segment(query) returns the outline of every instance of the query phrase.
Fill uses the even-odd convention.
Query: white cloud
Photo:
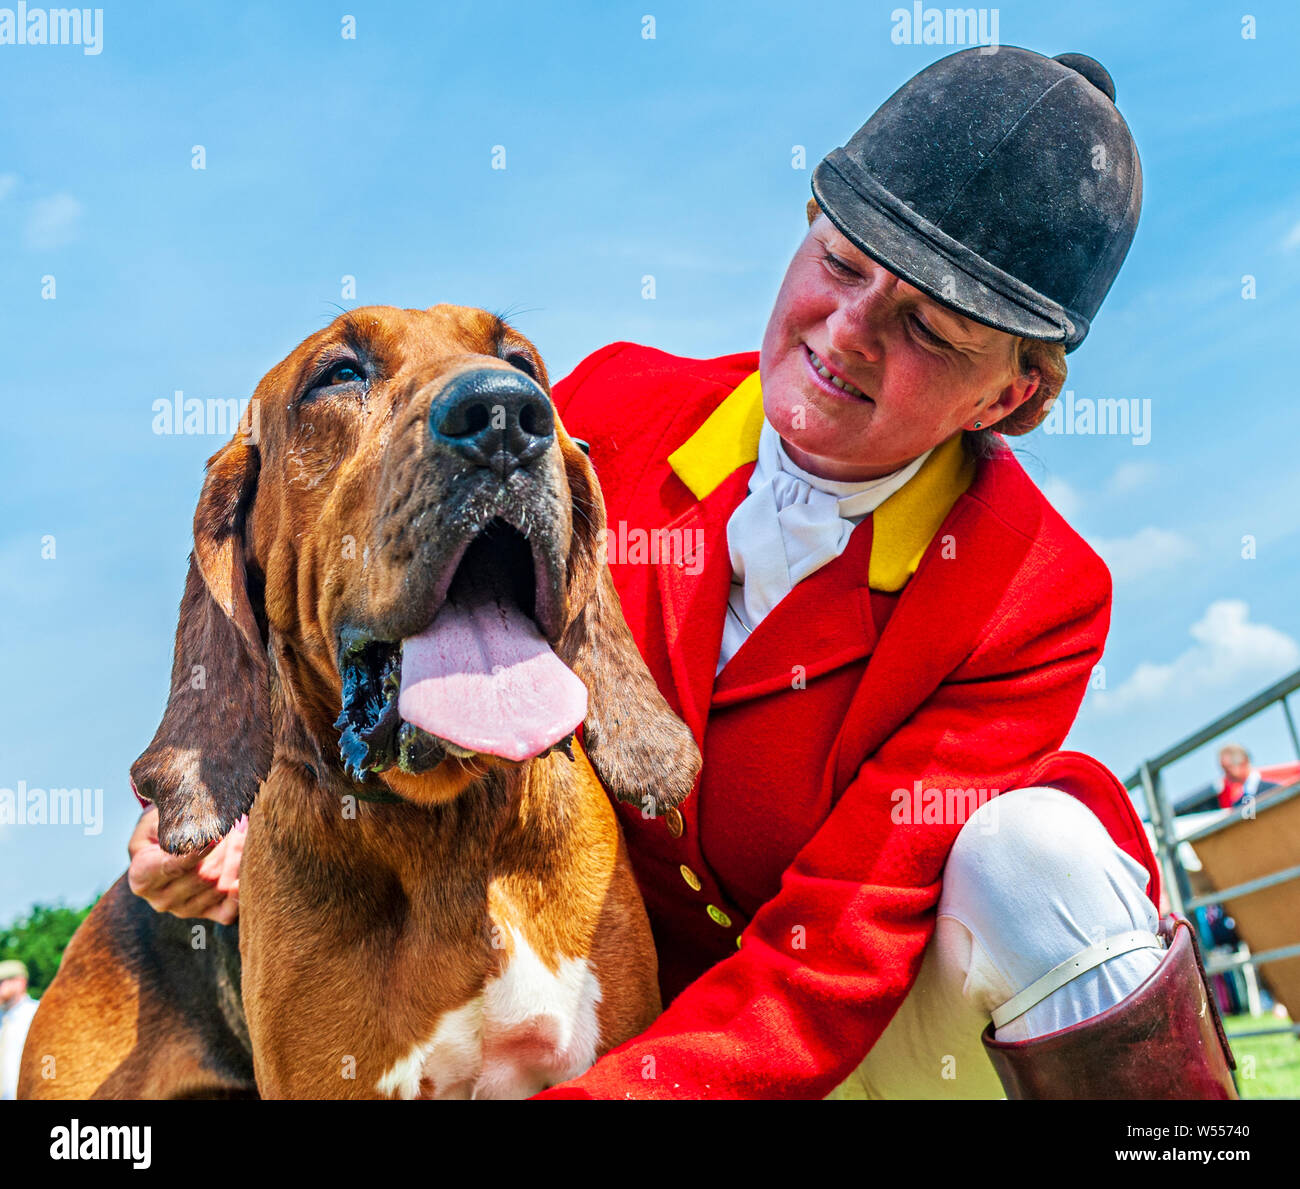
[[[1082,500],[1079,494],[1068,482],[1056,475],[1049,475],[1038,486],[1051,505],[1068,521],[1072,521],[1082,506]]]
[[[1202,618],[1189,629],[1194,643],[1170,663],[1141,662],[1127,680],[1112,692],[1098,691],[1091,695],[1099,711],[1112,713],[1169,700],[1186,700],[1198,694],[1233,685],[1250,676],[1257,681],[1279,676],[1300,665],[1300,645],[1285,632],[1264,624],[1249,622],[1249,606],[1242,600],[1220,600],[1210,604]]]
[[[32,249],[52,249],[63,245],[75,238],[77,227],[83,212],[82,204],[70,195],[63,193],[34,201],[29,213],[26,228],[26,245]]]
[[[1148,525],[1129,537],[1089,539],[1089,543],[1106,562],[1116,583],[1131,581],[1156,571],[1167,568],[1195,554],[1195,547],[1189,539],[1181,534]]]
[[[1300,221],[1291,228],[1282,241],[1282,248],[1287,251],[1291,251],[1300,246]]]
[[[1120,465],[1111,476],[1107,484],[1108,494],[1116,496],[1129,494],[1152,481],[1158,469],[1155,464],[1147,462],[1127,462]]]
[[[2,201],[12,193],[17,186],[19,179],[16,174],[8,173],[0,174],[0,201]]]

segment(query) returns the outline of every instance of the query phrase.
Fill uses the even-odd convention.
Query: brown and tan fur
[[[20,1096],[70,1098],[187,1096],[376,1097],[378,1079],[512,963],[517,935],[550,971],[567,959],[584,959],[600,983],[598,1055],[645,1029],[660,1011],[652,938],[608,794],[658,810],[681,802],[700,767],[696,745],[655,687],[625,624],[602,552],[605,514],[592,466],[556,419],[553,442],[529,465],[500,477],[448,454],[427,430],[442,395],[471,369],[522,369],[549,395],[547,373],[534,346],[493,314],[439,305],[423,312],[375,306],[350,312],[304,342],[257,386],[258,440],[249,441],[252,420],[210,462],[195,518],[195,544],[179,618],[170,698],[154,740],[131,770],[138,789],[159,807],[160,845],[179,854],[207,846],[249,812],[237,928],[154,913],[119,879],[76,934],[33,1022],[24,1055]],[[552,558],[545,635],[589,690],[584,745],[521,762],[445,753],[425,771],[367,771],[359,781],[340,759],[341,641],[351,629],[391,642],[428,626],[432,577],[447,570],[456,543],[493,512],[522,517],[536,557]],[[362,362],[368,379],[355,391],[318,386],[321,371],[339,359]],[[422,1095],[448,1087],[421,1083]]]

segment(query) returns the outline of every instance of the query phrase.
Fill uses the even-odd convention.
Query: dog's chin
[[[448,760],[464,761],[451,768],[482,768],[483,764],[515,766],[522,762],[471,750],[434,735],[400,717],[398,706],[401,678],[402,644],[369,639],[354,634],[345,650],[340,666],[342,710],[334,725],[340,730],[340,755],[348,777],[363,783],[377,775],[405,797],[412,786],[403,777],[415,777],[431,772]],[[572,734],[543,751],[542,756],[559,749],[571,757]]]
[[[481,785],[485,776],[492,770],[515,770],[529,761],[514,761],[486,753],[476,753],[470,758],[448,756],[433,770],[418,774],[405,772],[395,767],[371,778],[370,786],[378,787],[410,804],[425,807],[450,803],[477,785]]]

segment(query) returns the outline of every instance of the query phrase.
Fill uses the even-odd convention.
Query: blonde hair
[[[1040,378],[1035,392],[1017,408],[994,424],[975,431],[963,431],[963,441],[967,450],[975,457],[989,457],[999,450],[993,434],[1020,436],[1029,433],[1045,419],[1064,384],[1068,370],[1063,344],[1013,335],[1012,358],[1014,368],[1024,377],[1032,368],[1038,371]],[[822,211],[815,197],[808,200],[806,210],[809,226]]]

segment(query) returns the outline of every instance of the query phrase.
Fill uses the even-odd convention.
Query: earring
[[[975,429],[979,429],[980,428],[982,423],[980,421],[976,421],[975,424]]]

